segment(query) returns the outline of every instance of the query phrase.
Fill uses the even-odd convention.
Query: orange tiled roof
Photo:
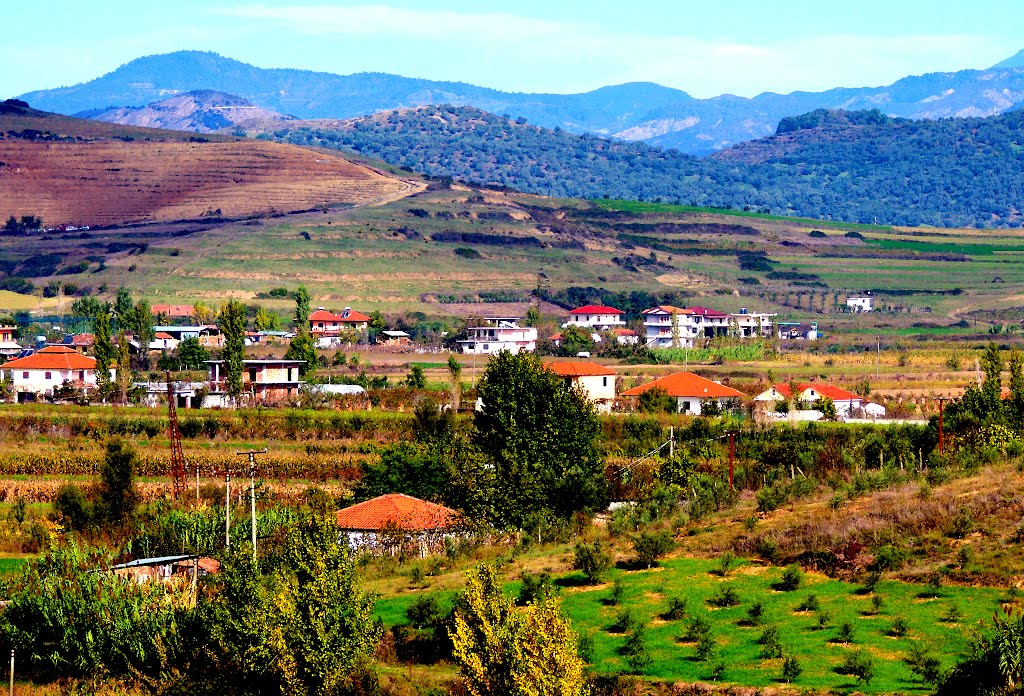
[[[588,305],[571,310],[569,315],[582,315],[586,314],[597,315],[620,315],[624,313],[620,310],[609,306],[595,305]]]
[[[623,396],[637,396],[655,387],[659,387],[665,390],[670,396],[677,397],[710,398],[741,398],[745,396],[742,392],[688,372],[678,372],[631,389],[623,392]]]
[[[802,383],[797,385],[798,390],[802,393],[808,389],[813,389],[821,396],[826,397],[834,401],[846,401],[863,400],[862,397],[836,386],[824,383]],[[789,384],[778,384],[774,386],[775,390],[788,399],[792,397]]]
[[[172,317],[190,317],[194,315],[194,305],[188,305],[156,304],[151,306],[151,313],[155,315],[161,314]]]
[[[619,336],[638,336],[637,332],[631,329],[623,328],[615,328],[611,331],[615,334]]]
[[[548,363],[544,366],[560,377],[604,376],[612,376],[617,375],[615,371],[609,368],[593,362],[560,361]]]
[[[378,531],[389,526],[396,526],[404,530],[422,531],[446,528],[454,525],[459,514],[453,509],[402,494],[386,494],[335,512],[339,529],[358,531]]]
[[[347,317],[342,314],[336,314],[326,310],[319,309],[311,313],[309,317],[310,321],[321,321],[341,323],[359,323],[368,322],[372,319],[363,313],[353,310],[349,310]]]
[[[95,358],[84,356],[68,346],[48,346],[29,356],[11,361],[3,365],[3,369],[32,370],[88,370],[95,369],[96,365]]]

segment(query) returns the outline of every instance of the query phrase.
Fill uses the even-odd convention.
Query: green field
[[[579,633],[593,638],[593,664],[598,672],[630,671],[625,658],[619,652],[627,635],[609,630],[622,610],[629,610],[645,627],[646,642],[653,661],[643,672],[647,677],[671,681],[708,680],[715,664],[724,663],[723,682],[760,688],[780,684],[782,658],[761,659],[757,639],[767,625],[778,627],[784,656],[796,656],[804,670],[796,686],[826,690],[855,688],[866,693],[926,693],[932,690],[915,677],[903,660],[915,643],[942,660],[943,669],[951,667],[968,648],[971,629],[982,627],[999,608],[1004,592],[991,588],[942,586],[936,598],[925,598],[927,586],[884,580],[875,587],[882,607],[875,613],[871,594],[854,584],[806,574],[800,588],[789,593],[776,588],[782,574],[781,568],[739,563],[725,576],[718,575],[719,561],[682,558],[663,562],[658,569],[635,571],[614,570],[608,579],[621,581],[624,589],[620,605],[611,604],[611,584],[594,587],[579,584],[583,577],[573,573],[559,579],[562,607]],[[709,620],[716,648],[711,660],[697,660],[694,643],[681,640],[690,620],[698,615]],[[858,684],[854,678],[837,671],[848,654],[863,649],[872,657],[876,675],[869,684]],[[405,623],[405,610],[417,596],[415,592],[377,600],[377,615],[387,626]],[[737,591],[740,603],[730,608],[716,608],[707,601],[726,586]],[[687,618],[671,621],[661,618],[670,598],[686,599]],[[820,628],[816,612],[795,610],[811,594],[816,596],[821,610],[830,614],[826,628]],[[747,610],[759,601],[765,610],[760,625],[749,625]],[[902,618],[910,628],[903,638],[889,635],[895,619]],[[853,625],[852,643],[836,642],[841,625],[847,622]],[[441,606],[450,606],[453,591],[440,592]],[[518,592],[518,583],[509,583],[507,591]],[[959,615],[948,621],[952,606]]]

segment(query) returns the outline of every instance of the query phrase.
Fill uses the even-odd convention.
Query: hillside
[[[178,95],[143,107],[125,107],[81,112],[74,116],[106,122],[150,128],[158,128],[203,133],[212,133],[236,124],[254,120],[269,121],[287,120],[289,118],[269,109],[257,106],[245,99],[232,95],[210,90],[199,90]]]
[[[830,89],[823,92],[764,93],[752,98],[723,95],[707,99],[695,99],[683,91],[649,83],[633,83],[611,86],[580,94],[533,94],[511,93],[461,83],[425,80],[379,73],[340,75],[302,70],[260,68],[208,52],[184,51],[138,58],[101,77],[82,84],[27,93],[22,98],[46,110],[68,114],[119,107],[139,107],[193,90],[215,90],[241,96],[257,105],[302,118],[351,118],[393,109],[442,104],[476,107],[490,112],[524,118],[538,126],[646,142],[702,155],[737,143],[773,134],[780,119],[822,108],[855,110],[877,108],[889,115],[919,119],[994,115],[1024,103],[1024,68],[1012,58],[991,68],[907,77],[887,86]]]
[[[643,144],[544,129],[467,107],[422,107],[344,121],[321,121],[272,124],[249,131],[288,142],[354,151],[429,175],[502,185],[549,196],[673,201],[720,208],[769,210],[774,213],[865,223],[948,226],[1019,226],[1024,162],[1015,154],[1024,140],[1024,113],[1018,111],[994,117],[933,122],[889,118],[879,113],[813,116],[782,122],[789,132],[727,150],[703,160],[672,150],[663,150]]]
[[[0,114],[0,216],[40,215],[45,224],[103,225],[216,217],[239,217],[311,209],[322,205],[364,203],[401,194],[408,184],[342,157],[317,153],[292,146],[217,136],[197,137],[181,133],[105,124],[43,113],[9,101]]]

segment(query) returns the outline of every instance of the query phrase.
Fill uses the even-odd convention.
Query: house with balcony
[[[314,339],[327,338],[337,338],[344,332],[353,331],[362,332],[367,330],[371,318],[367,315],[354,310],[350,307],[345,307],[343,311],[337,314],[329,311],[322,306],[309,315],[310,333]]]
[[[463,354],[473,354],[490,355],[505,351],[515,354],[521,351],[534,352],[536,348],[538,333],[536,327],[519,327],[519,317],[486,317],[483,326],[467,327],[467,338],[458,341]]]
[[[569,318],[561,327],[577,326],[592,330],[594,341],[598,343],[601,339],[599,332],[608,332],[620,328],[624,328],[626,324],[622,317],[624,313],[620,310],[608,306],[596,305],[588,305],[571,310]]]
[[[3,365],[3,369],[11,383],[19,401],[32,400],[38,396],[51,394],[54,389],[68,384],[80,389],[87,390],[95,388],[97,383],[95,358],[81,354],[69,346],[57,345],[44,347],[31,355],[13,360]]]
[[[609,412],[615,399],[615,388],[616,372],[612,369],[596,363],[587,361],[558,361],[545,364],[546,368],[564,380],[569,386],[579,388],[584,395],[602,412]]]
[[[243,361],[243,381],[242,394],[245,401],[255,403],[270,403],[297,397],[304,382],[300,379],[300,367],[306,362],[301,360],[273,359],[248,359]],[[227,392],[227,374],[225,362],[221,360],[206,360],[209,371],[209,395],[203,405],[210,406],[229,405],[230,401]]]
[[[772,338],[774,331],[774,323],[777,313],[750,312],[746,308],[742,308],[739,313],[730,314],[730,321],[733,335],[739,338]]]
[[[730,314],[704,307],[679,308],[665,305],[643,311],[645,335],[645,345],[654,348],[666,348],[677,347],[694,348],[695,342],[729,335],[730,327]]]
[[[16,341],[14,337],[17,331],[17,326],[0,326],[0,355],[9,358],[15,357],[21,353],[22,347]]]

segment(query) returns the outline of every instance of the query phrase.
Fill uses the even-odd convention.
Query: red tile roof
[[[173,340],[174,338],[173,336],[165,332],[156,332],[153,338],[157,339],[168,340],[168,339]]]
[[[182,305],[160,304],[151,305],[151,314],[158,315],[162,314],[169,317],[191,317],[195,314],[193,305]]]
[[[337,525],[340,529],[358,531],[378,531],[389,526],[396,526],[404,530],[423,531],[447,528],[455,525],[459,514],[453,509],[402,494],[387,494],[337,511],[336,516]]]
[[[347,317],[343,314],[335,314],[326,310],[319,309],[311,313],[309,317],[310,321],[321,321],[339,323],[361,323],[368,322],[372,319],[363,313],[353,310],[349,310]]]
[[[3,365],[3,369],[33,370],[91,370],[96,368],[96,359],[82,355],[70,347],[64,346],[48,346],[27,357],[16,359]]]
[[[615,371],[609,368],[593,362],[589,362],[560,361],[546,364],[546,368],[550,370],[560,377],[604,376],[611,376],[616,375]]]
[[[728,316],[727,314],[716,310],[700,306],[693,307],[690,307],[685,310],[688,313],[708,317],[724,317]]]
[[[613,314],[618,315],[624,314],[622,311],[612,307],[597,305],[587,305],[570,311],[570,315],[598,314],[605,315]]]
[[[739,391],[688,372],[678,372],[623,392],[623,396],[637,396],[655,387],[661,387],[672,397],[711,398],[742,398],[746,395]]]
[[[94,345],[95,337],[93,333],[85,333],[81,334],[72,335],[70,342],[66,341],[65,342],[75,346],[90,346]]]
[[[801,394],[808,389],[814,389],[819,396],[823,396],[829,398],[834,401],[848,401],[863,400],[862,397],[836,386],[824,383],[801,383],[796,386]],[[792,398],[791,392],[789,384],[778,384],[773,386],[776,391],[786,398]]]
[[[623,328],[615,328],[611,330],[615,334],[619,336],[638,336],[637,332],[631,329]]]

